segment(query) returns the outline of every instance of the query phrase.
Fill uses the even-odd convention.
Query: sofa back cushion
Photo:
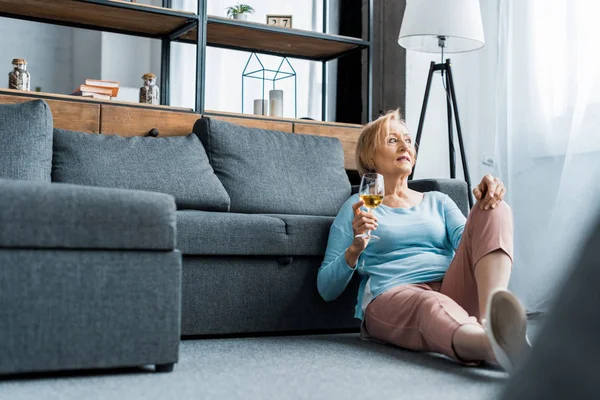
[[[229,196],[209,165],[206,153],[198,138],[193,134],[181,137],[154,138],[150,137],[126,137],[85,133],[54,129],[54,152],[52,174],[52,181],[94,186],[143,190],[173,195],[178,209],[190,209],[220,211],[228,211],[230,203]]]
[[[15,104],[0,104],[0,178],[20,180],[50,181],[52,164],[52,136],[53,118],[48,104],[42,99],[28,102]]]
[[[202,118],[194,125],[194,131],[200,138],[207,152],[211,166],[231,197],[231,212],[289,214],[335,216],[349,195],[351,188],[344,166],[344,157],[341,143],[337,138],[333,138],[249,128],[210,118]]]

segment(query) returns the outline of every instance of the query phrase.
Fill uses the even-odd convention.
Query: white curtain
[[[451,55],[459,111],[472,183],[477,184],[486,173],[501,177],[508,189],[506,200],[512,208],[515,219],[515,257],[510,286],[524,302],[529,311],[547,311],[555,298],[557,288],[564,283],[572,263],[576,261],[589,229],[600,213],[600,0],[480,0],[486,43],[483,49],[468,53]],[[448,166],[445,97],[437,74],[432,89],[415,178],[448,177]],[[429,63],[440,59],[424,53],[407,52],[407,120],[411,128],[416,131]],[[461,163],[457,163],[457,177],[462,178]]]
[[[571,265],[575,261],[600,208],[600,51],[600,2],[593,0],[496,0],[482,3],[489,15],[497,15],[498,25],[488,32],[487,43],[496,52],[487,54],[498,61],[492,75],[494,83],[493,103],[494,149],[497,171],[508,187],[508,199],[515,216],[515,266],[510,286],[524,301],[529,311],[545,311],[553,303],[556,290],[568,276]],[[581,290],[596,290],[592,287]]]

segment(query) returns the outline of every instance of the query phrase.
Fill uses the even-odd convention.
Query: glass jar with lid
[[[156,75],[152,73],[147,73],[142,76],[144,83],[139,92],[139,103],[159,105],[160,101],[159,94],[159,89],[156,83]]]
[[[9,74],[9,79],[8,88],[12,89],[28,91],[30,90],[30,73],[26,70],[27,66],[27,63],[25,59],[20,58],[16,58],[12,60],[13,70]]]

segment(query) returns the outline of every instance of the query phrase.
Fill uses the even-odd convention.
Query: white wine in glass
[[[382,175],[375,173],[365,173],[362,177],[359,192],[359,198],[365,202],[364,207],[370,212],[382,203],[384,195],[384,180]],[[355,236],[358,237],[363,237],[372,240],[377,240],[380,238],[371,234],[371,230]]]

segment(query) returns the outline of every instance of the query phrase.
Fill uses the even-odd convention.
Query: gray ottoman
[[[0,339],[0,374],[46,371],[124,367],[154,364],[157,371],[170,371],[178,358],[180,326],[181,254],[175,250],[175,201],[171,195],[131,190],[98,188],[56,183],[0,179]]]

